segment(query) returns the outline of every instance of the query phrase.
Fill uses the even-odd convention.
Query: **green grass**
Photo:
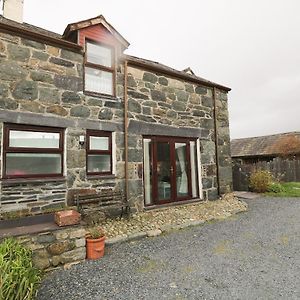
[[[268,192],[264,194],[268,196],[279,197],[300,197],[300,182],[289,182],[287,183],[280,183],[283,189],[283,191],[275,193],[273,192]]]

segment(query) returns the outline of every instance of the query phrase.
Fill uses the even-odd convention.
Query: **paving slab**
[[[261,195],[257,193],[245,191],[236,191],[235,190],[234,195],[237,197],[241,199],[256,199],[261,197]]]

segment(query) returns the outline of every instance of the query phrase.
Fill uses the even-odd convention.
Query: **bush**
[[[11,300],[29,300],[35,298],[37,291],[37,287],[41,279],[40,271],[32,266],[32,255],[31,251],[23,247],[16,240],[9,238],[3,241],[0,245],[0,299]]]
[[[269,192],[276,193],[280,193],[285,192],[285,189],[283,185],[279,183],[271,183],[268,187],[267,191]]]
[[[249,181],[249,185],[251,189],[255,192],[262,193],[267,192],[268,188],[272,183],[274,180],[274,179],[271,173],[267,171],[261,170],[260,170],[253,172],[250,176]]]

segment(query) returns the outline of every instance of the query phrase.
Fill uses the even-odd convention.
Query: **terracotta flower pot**
[[[105,236],[103,236],[103,237],[95,239],[93,239],[89,237],[86,238],[86,247],[87,259],[97,259],[103,257],[104,253],[105,243]]]

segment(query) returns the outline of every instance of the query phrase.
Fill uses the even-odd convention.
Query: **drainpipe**
[[[213,87],[213,103],[214,109],[213,107],[214,121],[214,128],[215,146],[216,165],[217,181],[217,185],[218,195],[220,195],[220,183],[219,164],[219,156],[218,141],[218,137],[217,118],[217,114],[216,95],[216,89],[217,88]]]
[[[127,64],[128,64],[127,60],[125,60],[124,65],[124,141],[125,161],[125,198],[127,202],[129,198],[128,178],[128,102],[127,91],[128,81],[127,76],[128,78],[127,69]]]

